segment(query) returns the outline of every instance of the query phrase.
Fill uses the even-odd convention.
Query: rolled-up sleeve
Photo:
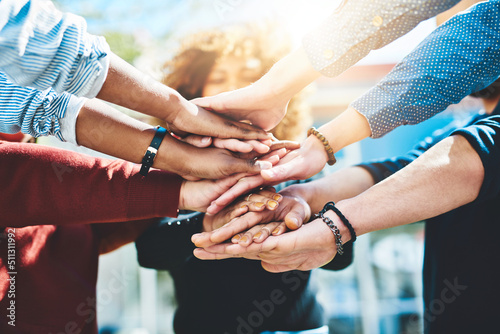
[[[109,47],[104,38],[91,35],[86,32],[86,23],[84,19],[75,15],[61,12],[56,9],[51,2],[38,0],[0,0],[0,68],[8,77],[12,81],[21,86],[30,86],[42,90],[53,88],[56,93],[66,92],[78,96],[94,98],[100,90],[106,78],[109,65]]]
[[[303,46],[314,68],[326,76],[335,77],[367,55],[370,51],[384,46],[410,31],[421,22],[449,9],[461,0],[445,0],[441,1],[429,0],[344,0],[335,13],[304,37]]]
[[[473,125],[458,130],[452,133],[452,135],[460,135],[465,137],[480,157],[484,168],[484,180],[479,194],[477,200],[484,201],[495,197],[500,194],[500,116],[491,116],[473,124]]]
[[[500,76],[500,0],[490,0],[478,4],[466,11],[456,15],[439,27],[405,58],[376,86],[350,105],[367,118],[374,138],[380,137],[401,125],[416,124],[423,121],[444,110],[450,105],[460,102],[464,97],[489,85]]]
[[[85,99],[67,93],[57,94],[53,89],[47,89],[43,91],[32,88],[21,87],[11,82],[4,74],[0,72],[0,132],[9,133],[16,133],[20,131],[35,137],[53,135],[64,141],[68,141],[76,144],[75,126],[76,122],[76,117],[83,104]]]

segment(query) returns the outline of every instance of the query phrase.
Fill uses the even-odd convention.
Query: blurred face
[[[257,59],[253,58],[247,58],[232,56],[226,56],[228,57],[221,58],[214,66],[212,70],[209,74],[205,85],[202,92],[203,97],[215,95],[224,92],[242,88],[251,84],[259,79],[263,75],[261,62]]]

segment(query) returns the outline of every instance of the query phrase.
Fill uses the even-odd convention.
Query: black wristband
[[[324,213],[325,212],[330,210],[334,211],[348,229],[350,233],[351,237],[351,242],[355,242],[357,238],[356,234],[353,227],[346,217],[342,214],[338,208],[337,209],[334,202],[328,202],[323,208],[322,212]]]
[[[147,150],[142,160],[142,165],[139,173],[143,176],[147,176],[149,170],[152,166],[155,158],[157,154],[159,148],[168,130],[160,126],[156,126],[156,131],[154,137]]]

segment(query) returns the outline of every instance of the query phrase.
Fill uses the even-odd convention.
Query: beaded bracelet
[[[328,161],[327,163],[331,166],[335,164],[336,162],[336,158],[335,158],[333,150],[328,141],[324,136],[324,135],[319,132],[316,128],[312,127],[307,131],[307,134],[308,138],[311,134],[315,136],[321,141],[324,146],[328,156]]]

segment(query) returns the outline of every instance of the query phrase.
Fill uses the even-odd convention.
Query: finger
[[[296,204],[292,208],[287,214],[284,219],[285,225],[291,230],[296,230],[302,226],[303,222],[308,220],[311,212],[306,212],[306,209],[309,210],[307,204],[305,203],[296,202]]]
[[[296,175],[299,175],[303,168],[303,164],[307,164],[307,162],[299,158],[295,158],[290,161],[281,165],[276,166],[270,169],[262,170],[261,175],[266,181],[275,182],[281,182],[292,179],[295,179]]]
[[[229,150],[235,152],[248,153],[253,151],[253,146],[247,142],[236,139],[230,139],[214,138],[213,143],[215,147]]]
[[[282,149],[274,150],[271,151],[267,154],[261,157],[259,157],[259,160],[266,160],[270,158],[270,157],[277,156],[281,159],[282,158],[288,153],[287,149],[283,148]]]
[[[266,208],[269,210],[274,210],[278,207],[279,203],[275,198],[280,198],[276,193],[267,192],[263,196],[261,191],[258,193],[252,193],[246,196],[247,201],[243,204],[249,206],[251,211],[261,211]]]
[[[251,190],[264,184],[265,180],[259,175],[254,175],[242,178],[236,183],[236,184],[214,201],[217,206],[222,207],[226,206],[239,196]],[[206,211],[213,214],[217,212]]]
[[[201,247],[206,248],[223,242],[231,238],[237,234],[242,232],[248,230],[254,226],[260,224],[267,216],[260,213],[250,212],[246,214],[233,220],[227,224],[220,228],[212,232],[196,234],[192,236],[191,240],[197,247]]]
[[[276,141],[271,144],[270,148],[271,152],[273,150],[283,149],[282,148],[289,150],[294,150],[299,149],[301,145],[300,144],[299,142],[291,141]]]
[[[236,235],[232,237],[231,242],[235,244],[239,243],[239,240],[243,237],[243,233],[240,233],[236,234]]]
[[[238,240],[238,244],[244,247],[246,247],[250,245],[253,241],[254,235],[255,235],[263,228],[259,225],[253,227],[244,233],[242,237]]]
[[[277,165],[275,164],[279,163],[280,159],[279,155],[271,155],[264,159],[259,159],[259,161],[266,161],[270,163],[271,163],[272,166]]]
[[[261,171],[272,168],[272,164],[267,161],[261,161],[250,159],[243,159],[235,157],[232,157],[232,161],[228,161],[228,165],[224,166],[230,171],[229,175],[236,173],[247,173],[251,175],[254,174],[259,174]]]
[[[265,226],[257,226],[261,229],[253,236],[253,242],[260,243],[264,242],[272,233],[278,226],[282,224],[282,223],[277,222],[273,222],[273,223],[266,224]]]
[[[225,254],[213,253],[208,252],[202,248],[198,248],[193,251],[193,255],[197,258],[203,260],[218,260],[232,258],[237,257],[229,254]]]
[[[221,102],[221,100],[216,96],[211,96],[209,97],[204,97],[192,99],[191,102],[195,104],[208,110],[215,110],[219,112],[224,112],[226,109]]]
[[[293,270],[296,269],[287,265],[278,265],[272,264],[262,261],[261,260],[261,264],[264,270],[265,270],[272,273],[279,273]]]
[[[270,199],[273,199],[279,202],[282,200],[283,196],[280,194],[276,193],[276,189],[274,187],[270,186],[266,186],[266,187],[258,191],[258,194],[266,197]]]
[[[208,214],[204,217],[210,217],[212,220],[211,225],[213,230],[217,229],[223,226],[231,221],[235,218],[240,216],[248,212],[248,206],[244,205],[246,206],[238,207],[237,207],[233,209],[227,209],[224,213],[220,213],[216,215],[208,215]]]
[[[270,150],[270,145],[272,144],[271,140],[268,140],[264,142],[259,141],[255,140],[248,140],[250,141],[246,141],[246,143],[252,146],[253,150],[254,151],[259,154],[264,154],[269,152]],[[267,143],[268,145],[265,144]]]
[[[287,227],[285,223],[283,222],[279,223],[278,224],[273,230],[270,230],[273,232],[271,232],[273,236],[278,236],[286,232],[287,231]]]
[[[212,139],[211,137],[195,135],[190,135],[188,136],[181,139],[181,140],[189,144],[199,148],[204,148],[210,146],[212,143]]]

